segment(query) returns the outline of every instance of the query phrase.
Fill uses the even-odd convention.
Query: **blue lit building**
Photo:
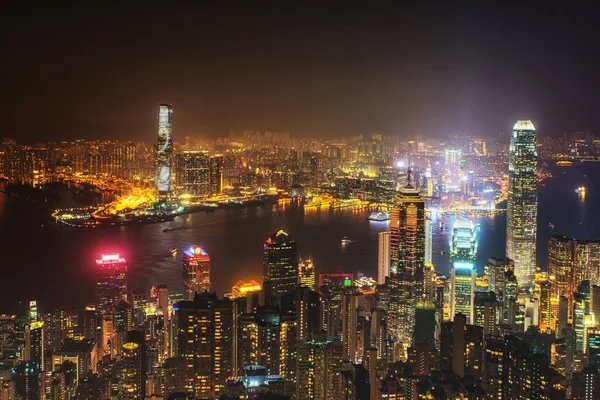
[[[457,313],[463,313],[467,318],[467,324],[474,324],[474,291],[476,284],[476,276],[475,263],[477,252],[477,246],[475,230],[473,223],[467,220],[457,220],[452,231],[452,237],[450,245],[451,279],[449,317],[452,321]]]
[[[173,149],[172,124],[172,106],[169,104],[161,104],[159,107],[159,118],[157,150],[157,175],[156,182],[159,196],[167,196],[172,190],[172,181]]]

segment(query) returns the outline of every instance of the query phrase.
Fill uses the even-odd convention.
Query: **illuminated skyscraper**
[[[410,345],[413,336],[416,302],[423,298],[424,288],[425,231],[425,205],[417,190],[412,186],[411,175],[409,170],[406,184],[399,192],[394,201],[394,205],[391,212],[391,239],[390,292],[389,323],[390,329],[399,342],[406,348]]]
[[[209,164],[209,178],[210,194],[217,194],[222,193],[223,189],[223,155],[215,155],[210,157]]]
[[[121,375],[119,382],[120,386],[120,392],[119,399],[125,399],[136,400],[143,399],[143,368],[142,346],[140,344],[133,342],[128,342],[122,345],[122,349],[121,358],[122,362]]]
[[[264,282],[271,282],[273,295],[279,298],[284,295],[291,292],[295,288],[298,283],[298,259],[296,242],[284,230],[280,230],[267,239],[264,245],[263,274]]]
[[[515,264],[515,272],[519,285],[526,287],[532,286],[536,262],[537,202],[537,159],[535,127],[531,121],[518,121],[514,126],[510,142],[509,155],[509,168],[507,214],[507,257],[513,259]]]
[[[26,329],[26,355],[25,360],[33,362],[40,371],[44,371],[44,359],[45,361],[44,352],[44,333],[45,329],[43,321],[34,321]]]
[[[172,180],[173,148],[172,123],[172,106],[169,104],[160,104],[159,109],[158,138],[157,149],[157,188],[159,195],[166,196],[172,191]]]
[[[476,277],[475,264],[477,253],[477,247],[475,229],[471,221],[457,220],[453,228],[450,253],[451,269],[450,302],[450,311],[449,316],[452,321],[457,313],[461,313],[466,316],[468,324],[474,324],[474,294]]]
[[[118,300],[127,300],[127,265],[126,260],[117,254],[105,255],[103,254],[101,259],[96,260],[97,272],[98,279],[96,288],[97,306],[97,311],[103,315],[112,313],[112,305]]]
[[[378,235],[378,271],[377,284],[385,284],[385,278],[389,277],[390,273],[391,253],[391,245],[390,241],[391,237],[391,232],[380,232]]]
[[[433,248],[432,239],[432,221],[430,218],[426,218],[425,223],[425,248],[424,265],[432,265],[433,261],[432,260],[432,246]]]
[[[207,195],[210,193],[209,180],[209,157],[207,151],[184,151],[176,155],[176,180],[178,192],[191,195]]]
[[[233,351],[232,353],[233,321],[232,303],[227,299],[218,299],[216,294],[204,292],[196,295],[192,301],[185,301],[177,303],[173,308],[176,315],[178,344],[177,349],[178,355],[185,360],[184,386],[186,392],[192,393],[200,399],[218,398],[223,392],[226,379],[233,375],[232,365]]]
[[[553,236],[548,243],[548,275],[554,278],[554,297],[565,296],[570,299],[576,290],[578,285],[573,278],[574,248],[574,240],[565,236]]]
[[[299,264],[299,277],[298,284],[310,288],[311,290],[315,290],[316,276],[314,266],[311,258],[305,260],[301,260]]]
[[[193,246],[184,251],[183,260],[183,277],[186,290],[186,300],[193,300],[195,294],[210,291],[210,256],[201,248],[197,246]]]

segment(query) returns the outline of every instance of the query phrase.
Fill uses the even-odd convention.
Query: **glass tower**
[[[516,277],[520,286],[532,285],[536,262],[537,203],[537,159],[535,127],[531,121],[518,121],[514,126],[510,141],[509,156],[509,167],[507,213],[507,245],[506,252],[508,257],[514,260]]]
[[[390,252],[391,256],[390,271],[390,309],[389,313],[390,329],[397,340],[407,347],[412,341],[415,318],[415,310],[417,301],[423,298],[424,288],[425,232],[425,205],[417,190],[411,185],[411,175],[409,170],[406,184],[399,192],[395,199],[391,214],[391,225]]]
[[[183,194],[194,195],[208,195],[210,190],[209,185],[209,156],[207,151],[184,151],[176,155],[176,181],[178,191]]]
[[[193,246],[189,249],[184,251],[183,260],[183,277],[186,290],[186,297],[189,301],[194,299],[195,294],[210,291],[210,256],[201,248],[197,246]]]
[[[157,147],[157,186],[158,194],[164,196],[168,195],[172,189],[172,184],[171,180],[172,176],[173,150],[172,123],[172,106],[168,104],[160,104],[159,109],[158,140]]]
[[[463,313],[467,318],[467,324],[474,324],[474,293],[476,277],[475,268],[475,263],[477,252],[476,236],[474,226],[471,221],[457,220],[452,231],[450,262],[451,260],[450,317],[452,321],[457,313]]]
[[[292,291],[298,283],[298,265],[297,246],[295,241],[284,230],[280,230],[268,238],[264,246],[264,253],[263,274],[264,282],[272,282],[272,294],[278,298]]]

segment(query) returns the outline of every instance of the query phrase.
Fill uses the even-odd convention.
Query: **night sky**
[[[0,13],[1,117],[5,136],[26,142],[88,138],[136,139],[152,142],[156,131],[157,103],[173,103],[176,135],[212,137],[246,129],[287,131],[297,135],[332,137],[368,132],[379,132],[406,137],[417,134],[446,136],[449,131],[474,131],[483,135],[509,130],[516,119],[533,119],[541,135],[558,135],[568,131],[600,132],[600,39],[593,2],[557,6],[540,2],[505,3],[473,2],[441,7],[432,2],[234,2],[205,1],[199,6],[152,5],[141,2],[123,7],[60,9],[2,6]]]

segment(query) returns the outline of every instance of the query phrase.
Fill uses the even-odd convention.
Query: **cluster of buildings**
[[[600,243],[556,236],[550,240],[547,272],[536,269],[538,150],[535,128],[529,120],[515,123],[507,149],[495,142],[455,134],[450,147],[419,140],[396,144],[380,135],[358,136],[343,144],[326,141],[293,141],[286,134],[245,132],[243,137],[216,140],[208,145],[185,142],[177,152],[172,133],[172,106],[159,106],[159,138],[157,148],[147,157],[133,157],[139,165],[149,163],[158,195],[210,196],[223,192],[223,186],[295,188],[302,195],[378,200],[389,203],[390,230],[379,234],[377,280],[359,279],[351,272],[316,273],[312,260],[300,260],[297,242],[284,230],[277,231],[263,243],[263,282],[238,282],[224,298],[211,291],[211,258],[203,248],[194,245],[184,251],[182,273],[185,292],[172,294],[165,285],[156,285],[148,292],[128,287],[126,261],[118,255],[104,255],[96,261],[97,281],[95,302],[82,310],[67,308],[46,312],[33,300],[16,315],[0,315],[0,399],[290,399],[303,400],[372,399],[594,399],[600,391]],[[450,232],[449,277],[437,274],[432,259],[432,230],[428,212],[438,207],[488,209],[501,197],[507,200],[506,254],[489,259],[485,271],[477,271],[477,229],[466,215],[458,215]],[[4,150],[4,172],[15,164]],[[76,158],[66,157],[65,168],[77,168]],[[80,168],[90,168],[87,160]]]

